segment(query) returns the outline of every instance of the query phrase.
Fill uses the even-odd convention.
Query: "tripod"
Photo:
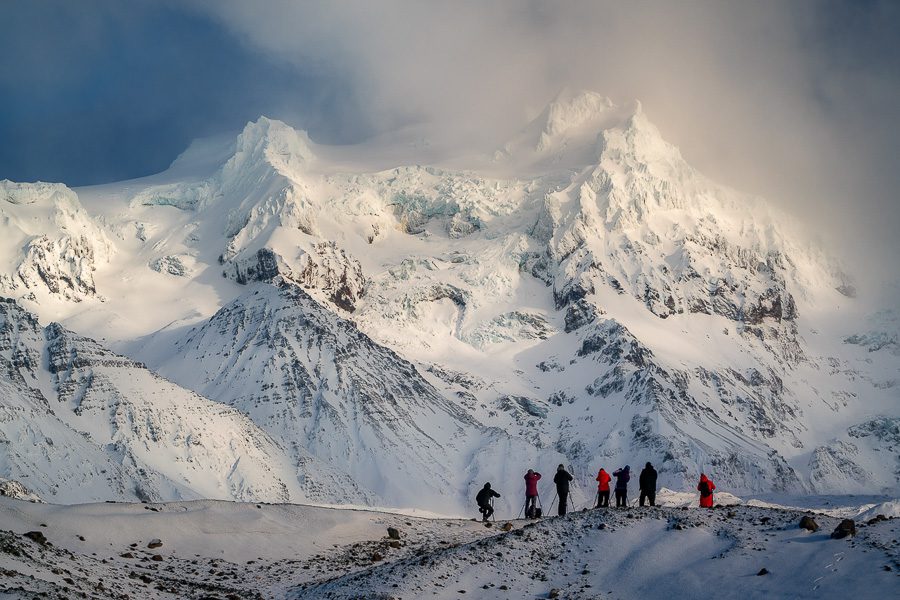
[[[559,498],[561,505],[562,503],[562,498],[558,496],[558,491],[554,494],[554,498],[548,510],[552,511],[554,505]],[[573,500],[571,505],[573,511],[577,510],[577,505]],[[571,499],[571,495],[566,495],[567,500]],[[568,501],[567,504],[568,507]],[[567,511],[568,513],[568,508]]]
[[[520,519],[525,510],[528,504],[529,497],[527,495],[525,502],[516,519]],[[542,504],[538,493],[535,497],[536,499],[535,504],[533,508],[542,508]],[[528,518],[528,515],[525,516]]]

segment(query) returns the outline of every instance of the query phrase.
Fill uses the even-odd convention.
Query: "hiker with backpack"
[[[574,477],[566,471],[563,464],[560,464],[554,477],[554,483],[556,484],[557,494],[559,498],[558,515],[563,517],[566,513],[567,507],[567,499],[569,492],[569,484]]]
[[[630,466],[626,465],[625,467],[614,471],[613,475],[616,479],[615,489],[616,507],[620,507],[627,508],[627,485],[630,479]]]
[[[541,474],[536,472],[529,468],[524,477],[526,485],[526,491],[525,514],[526,518],[537,518],[538,514],[537,502],[538,494],[537,483],[541,478]]]
[[[492,504],[492,499],[501,497],[502,496],[491,488],[491,485],[488,481],[476,496],[476,501],[479,507],[479,511],[482,515],[482,521],[488,521],[494,511]]]
[[[639,506],[643,507],[646,498],[649,502],[649,506],[655,506],[655,498],[657,479],[657,473],[650,462],[647,462],[645,467],[641,472],[639,478],[639,486],[640,490],[639,501]]]
[[[611,476],[602,468],[601,468],[596,479],[598,482],[598,498],[597,507],[609,507],[610,487]]]
[[[713,497],[713,492],[716,488],[714,484],[705,474],[701,473],[700,480],[697,489],[700,493],[700,497],[699,506],[702,508],[713,508],[714,504]]]

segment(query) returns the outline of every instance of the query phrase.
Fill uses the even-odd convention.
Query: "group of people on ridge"
[[[541,479],[542,475],[529,468],[524,477],[526,489],[526,497],[524,511],[526,518],[535,518],[539,515],[537,503],[538,499],[538,495],[537,482]],[[559,502],[558,505],[558,514],[561,516],[566,514],[567,510],[568,497],[570,489],[569,486],[574,477],[565,470],[564,465],[560,464],[554,477],[553,481],[556,487],[556,491]]]
[[[630,465],[614,471],[611,476],[605,469],[601,468],[596,478],[598,489],[596,508],[609,507],[610,486],[613,476],[616,480],[614,486],[616,507],[627,507],[627,495],[630,478]],[[541,509],[539,505],[538,482],[543,476],[531,469],[524,475],[525,485],[525,498],[524,513],[526,518],[536,518],[541,516]],[[639,506],[645,506],[645,501],[651,506],[655,506],[657,479],[657,472],[651,463],[647,462],[639,477]],[[564,465],[559,464],[553,481],[556,486],[556,495],[559,501],[558,508],[558,515],[562,516],[566,514],[571,481],[574,477],[564,469]],[[483,521],[487,521],[493,514],[493,498],[502,496],[492,489],[490,483],[485,483],[484,487],[477,494],[476,499]],[[713,508],[713,491],[716,485],[702,472],[697,489],[700,493],[700,508]]]
[[[639,505],[644,506],[646,500],[650,506],[655,506],[655,501],[657,481],[657,472],[650,462],[647,462],[639,477]],[[626,466],[613,472],[612,477],[616,478],[615,488],[616,507],[627,507],[627,499],[628,483],[630,479],[630,465]],[[611,477],[602,467],[596,478],[598,482],[598,493],[596,507],[609,507],[609,502]]]

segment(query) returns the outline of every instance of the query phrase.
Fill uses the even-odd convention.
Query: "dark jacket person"
[[[616,507],[620,507],[627,508],[627,486],[630,479],[630,466],[626,465],[626,466],[613,472],[613,476],[616,478],[615,491]]]
[[[573,479],[572,475],[565,470],[564,465],[560,464],[554,477],[554,482],[556,485],[559,502],[558,513],[561,517],[566,514],[567,506],[567,499],[569,492],[569,484]]]
[[[476,500],[479,510],[483,517],[482,521],[487,521],[491,516],[494,511],[490,501],[495,497],[499,498],[502,495],[491,489],[491,485],[488,481],[476,496]]]
[[[647,462],[645,467],[641,472],[639,478],[640,495],[639,498],[639,505],[644,506],[645,497],[649,502],[649,506],[655,506],[655,497],[657,482],[657,472],[653,467],[651,463]]]

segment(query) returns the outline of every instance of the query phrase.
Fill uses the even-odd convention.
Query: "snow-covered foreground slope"
[[[85,594],[93,598],[256,598],[260,599],[367,598],[549,598],[554,589],[559,598],[695,598],[713,595],[724,598],[893,598],[900,582],[899,520],[857,521],[857,537],[840,540],[828,538],[839,519],[812,512],[821,529],[814,533],[797,528],[803,511],[738,505],[711,510],[678,507],[587,511],[537,522],[511,521],[511,529],[504,532],[502,519],[489,529],[474,521],[418,518],[396,514],[290,505],[248,504],[208,501],[156,504],[94,504],[74,506],[45,505],[0,498],[0,596],[7,598],[70,598]],[[889,502],[874,509],[891,518]],[[396,528],[399,539],[391,540],[387,528]]]
[[[558,461],[570,465],[581,490],[590,489],[597,469],[654,462],[666,487],[691,490],[700,470],[733,491],[884,492],[900,487],[900,360],[896,303],[880,306],[791,220],[757,199],[717,185],[693,169],[653,125],[639,105],[617,106],[597,93],[563,93],[541,115],[492,154],[419,165],[415,156],[386,169],[379,148],[325,148],[281,122],[261,117],[233,140],[196,143],[166,172],[149,178],[77,190],[56,186],[5,183],[2,210],[4,290],[46,322],[57,321],[145,364],[182,387],[241,411],[284,448],[306,497],[458,512],[485,479],[505,487],[518,485],[526,465],[551,473]],[[410,498],[410,480],[423,490]]]

